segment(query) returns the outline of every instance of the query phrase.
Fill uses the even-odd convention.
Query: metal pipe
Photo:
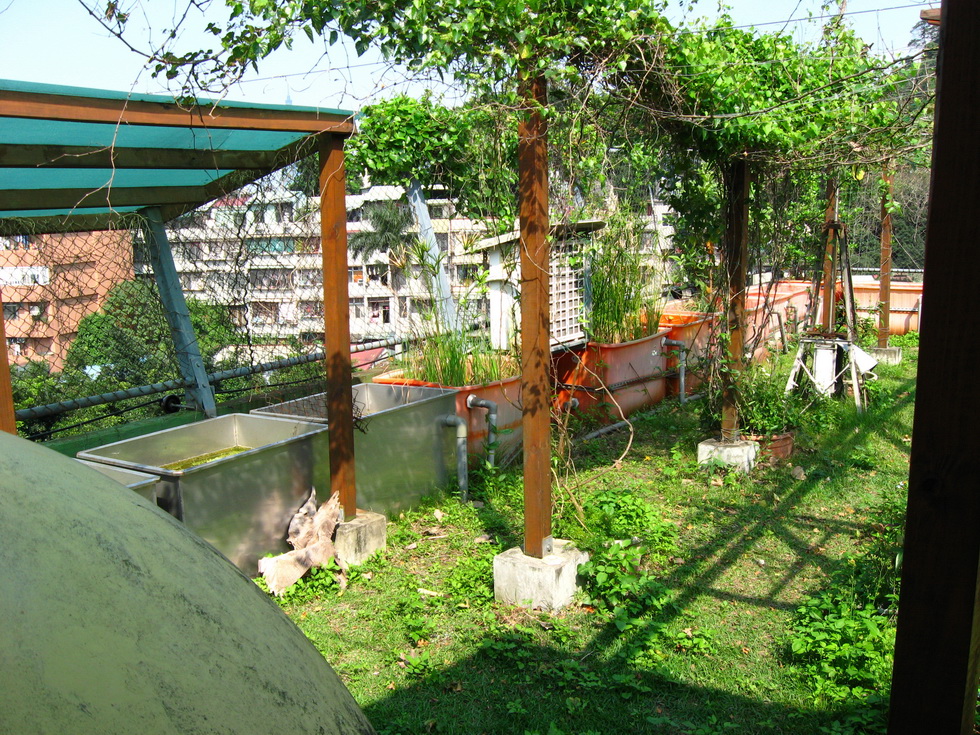
[[[579,441],[584,441],[600,437],[618,430],[623,429],[629,426],[631,422],[622,421],[603,427],[602,427],[581,437]]]
[[[669,347],[676,347],[679,353],[678,360],[679,392],[679,401],[682,405],[687,402],[686,377],[686,363],[687,349],[686,344],[682,341],[665,338],[662,345]]]
[[[488,433],[487,440],[488,446],[487,461],[492,468],[495,464],[496,430],[498,418],[498,405],[493,401],[477,397],[475,394],[470,394],[467,399],[466,404],[467,408],[482,408],[487,410]]]
[[[74,399],[18,410],[15,414],[17,420],[37,419],[70,411],[188,387],[192,383],[184,378],[136,387],[128,389]],[[211,385],[224,380],[324,360],[323,350],[317,350],[306,355],[284,358],[259,364],[210,373],[206,376]],[[358,345],[351,350],[352,354],[378,348],[395,346],[402,343],[402,339],[388,339]]]
[[[464,503],[468,501],[468,466],[467,443],[468,432],[466,420],[454,414],[443,417],[442,422],[449,427],[456,426],[456,444],[457,476],[461,499]]]

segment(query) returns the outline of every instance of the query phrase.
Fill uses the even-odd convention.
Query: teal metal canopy
[[[159,207],[165,221],[217,198],[315,151],[317,135],[325,134],[345,137],[353,132],[353,113],[343,110],[175,99],[166,97],[0,80],[0,234],[8,235],[124,228],[130,226],[127,215],[148,207]]]

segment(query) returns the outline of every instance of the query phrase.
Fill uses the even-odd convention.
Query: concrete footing
[[[897,365],[901,363],[902,359],[902,347],[874,347],[867,350],[870,354],[876,358],[879,362],[890,365]]]
[[[378,513],[362,510],[358,510],[355,517],[338,525],[336,530],[334,543],[338,561],[344,564],[353,565],[361,564],[375,552],[386,548],[386,517]]]
[[[521,548],[512,548],[497,555],[493,562],[495,600],[499,602],[549,610],[556,610],[569,605],[577,588],[577,568],[588,560],[588,554],[574,547],[571,542],[555,539],[551,553],[540,559],[524,555]]]
[[[753,441],[743,440],[731,442],[724,442],[718,439],[709,439],[698,444],[698,452],[697,457],[699,466],[714,461],[720,462],[744,473],[749,473],[754,466],[759,450],[759,444]]]

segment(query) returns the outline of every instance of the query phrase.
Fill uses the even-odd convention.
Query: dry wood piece
[[[264,577],[271,592],[279,596],[312,567],[322,565],[335,556],[333,541],[335,530],[341,519],[341,514],[339,494],[335,491],[329,499],[313,512],[316,505],[315,489],[311,489],[311,494],[290,521],[287,539],[295,550],[270,558],[259,559],[259,571]]]

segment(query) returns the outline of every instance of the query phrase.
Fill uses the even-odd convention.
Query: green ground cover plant
[[[757,466],[749,477],[695,464],[696,443],[704,438],[696,405],[669,401],[634,419],[631,450],[621,457],[630,437],[624,432],[573,443],[574,487],[565,488],[555,527],[591,553],[580,594],[569,608],[553,613],[497,604],[492,599],[492,556],[520,542],[523,527],[520,471],[479,470],[471,481],[472,505],[444,495],[390,520],[388,550],[349,572],[347,588],[322,589],[307,599],[282,600],[283,607],[336,670],[380,733],[505,733],[555,735],[634,733],[881,733],[890,667],[901,557],[900,548],[914,394],[915,354],[901,365],[880,367],[880,382],[866,413],[859,415],[848,400],[829,401],[802,412],[793,460]]]

